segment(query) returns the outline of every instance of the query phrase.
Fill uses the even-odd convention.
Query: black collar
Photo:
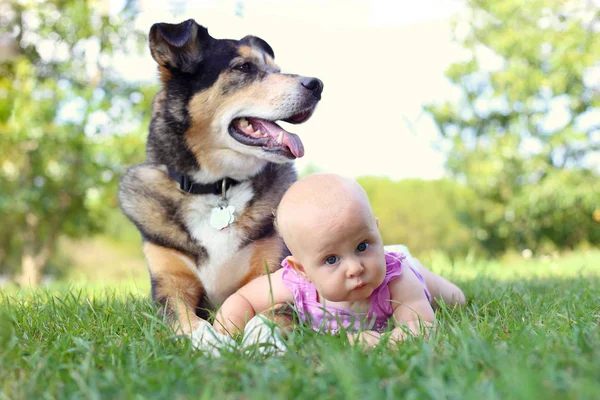
[[[180,184],[180,189],[187,193],[196,194],[208,194],[223,195],[223,185],[225,185],[225,192],[230,188],[240,183],[240,182],[227,177],[215,182],[207,184],[200,184],[192,181],[190,177],[186,175],[183,175],[169,168],[168,169],[168,173],[171,178]]]

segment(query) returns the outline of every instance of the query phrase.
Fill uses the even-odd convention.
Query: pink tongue
[[[252,118],[247,118],[248,122],[251,123],[255,130],[260,129],[262,133],[267,133],[276,144],[280,135],[283,134],[282,139],[282,144],[288,147],[293,155],[297,158],[304,156],[304,150],[302,142],[298,135],[286,131],[273,122],[265,120]]]
[[[283,130],[284,134],[283,139],[283,144],[285,144],[296,158],[301,158],[304,154],[304,150],[302,142],[298,135],[291,133],[287,132]]]

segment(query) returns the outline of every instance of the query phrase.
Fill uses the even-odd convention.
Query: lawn
[[[298,328],[289,339],[290,351],[283,357],[244,356],[230,351],[213,360],[193,350],[188,340],[175,338],[159,319],[146,293],[135,286],[122,285],[117,288],[53,285],[40,291],[5,289],[0,297],[0,399],[141,398],[212,399],[249,398],[264,399],[314,398],[367,399],[389,398],[398,399],[600,399],[600,250],[591,250],[553,259],[479,263],[464,261],[453,264],[442,258],[434,260],[432,267],[460,284],[468,298],[468,305],[461,311],[438,311],[439,328],[429,340],[411,339],[392,351],[381,347],[368,352],[352,347],[342,338],[316,335],[305,328]]]

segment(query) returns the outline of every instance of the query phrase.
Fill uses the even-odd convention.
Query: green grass
[[[378,348],[368,353],[350,346],[342,338],[317,335],[304,328],[298,328],[290,339],[291,351],[284,357],[245,357],[229,351],[217,359],[211,359],[192,349],[189,341],[175,338],[156,315],[154,307],[137,287],[67,287],[59,285],[36,291],[5,290],[0,296],[0,399],[140,398],[211,399],[253,398],[257,399],[320,398],[358,399],[591,399],[600,397],[600,252],[595,250],[554,260],[505,263],[460,263],[452,265],[439,258],[432,266],[460,284],[468,298],[468,305],[462,311],[438,311],[439,328],[430,340],[412,339],[393,350]]]

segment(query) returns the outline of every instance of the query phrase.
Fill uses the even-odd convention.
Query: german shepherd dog
[[[300,138],[276,125],[278,120],[299,124],[309,119],[321,97],[323,84],[319,79],[281,73],[274,61],[274,52],[268,43],[256,36],[247,36],[238,41],[211,38],[207,29],[190,19],[179,24],[158,23],[153,25],[149,33],[150,51],[157,64],[162,87],[153,101],[152,116],[147,144],[147,161],[128,170],[120,181],[119,198],[123,212],[137,226],[143,237],[143,248],[150,274],[153,299],[160,304],[174,329],[188,336],[205,324],[208,312],[240,287],[257,276],[277,269],[288,252],[273,226],[274,211],[287,188],[296,180],[296,174],[291,162],[305,153]]]

